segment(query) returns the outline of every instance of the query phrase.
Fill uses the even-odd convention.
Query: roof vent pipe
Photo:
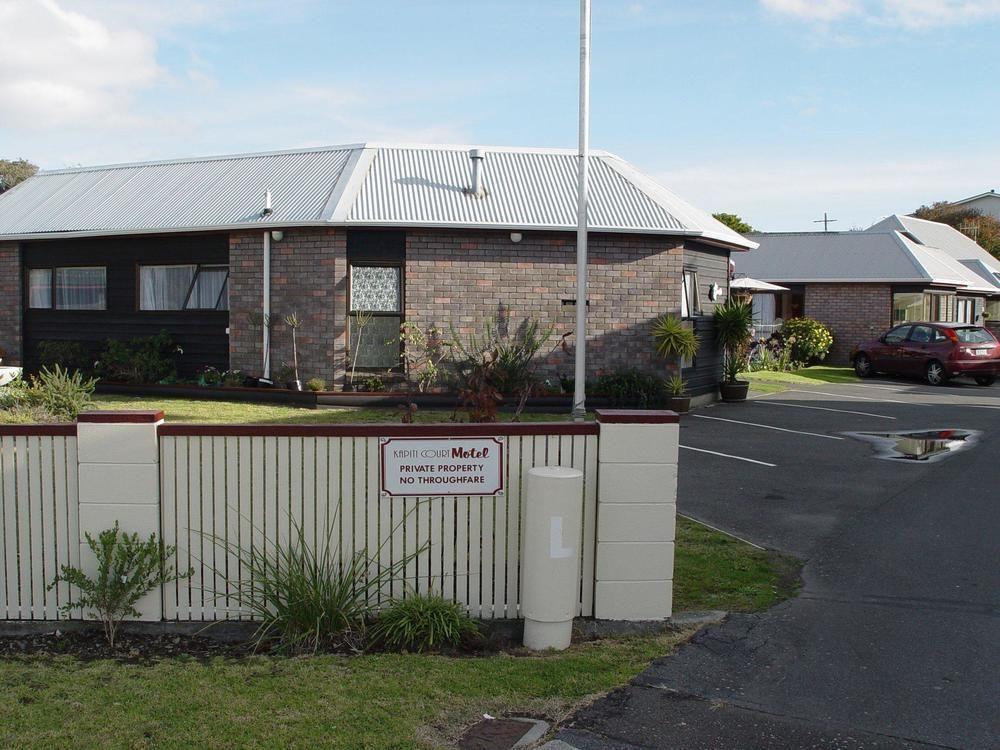
[[[265,206],[260,215],[263,217],[269,216],[273,212],[272,203],[272,196],[271,191],[267,190],[265,193],[264,201],[265,199]]]
[[[471,162],[472,174],[471,188],[467,191],[474,197],[483,197],[485,194],[482,184],[482,167],[485,154],[482,149],[474,148],[468,152],[469,158]]]

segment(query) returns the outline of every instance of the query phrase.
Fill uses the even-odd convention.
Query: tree
[[[979,209],[962,207],[943,201],[919,207],[912,215],[917,218],[948,224],[969,237],[994,256],[1000,259],[1000,221],[988,215],[983,214]]]
[[[747,234],[752,233],[756,230],[738,215],[729,213],[714,213],[713,217],[734,231],[740,234]]]
[[[24,159],[8,160],[0,159],[0,194],[32,176],[38,172],[38,166]]]

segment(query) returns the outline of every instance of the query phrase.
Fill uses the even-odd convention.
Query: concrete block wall
[[[676,526],[676,504],[679,425],[677,415],[671,412],[599,410],[600,433],[596,554],[595,618],[615,620],[654,620],[671,616]]]
[[[22,365],[22,289],[19,244],[12,242],[0,242],[0,349],[7,351],[2,360],[4,365]]]
[[[834,342],[825,362],[834,365],[849,365],[851,350],[862,342],[878,335],[891,325],[892,307],[891,286],[883,284],[809,284],[805,286],[804,316],[818,320],[832,329]]]
[[[82,569],[90,574],[96,570],[96,561],[84,535],[88,533],[96,539],[102,531],[112,528],[117,520],[121,533],[137,534],[144,540],[154,533],[160,539],[160,492],[158,426],[163,422],[163,411],[107,412],[82,412],[78,418],[77,436],[79,497],[80,557]],[[136,607],[143,621],[157,621],[162,619],[162,593],[156,588],[137,602]]]

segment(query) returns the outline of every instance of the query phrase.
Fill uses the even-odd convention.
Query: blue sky
[[[49,167],[377,140],[572,147],[576,144],[578,1],[334,1],[171,0],[0,0],[0,26],[6,30],[0,56],[0,157],[26,157]],[[756,226],[771,231],[811,229],[825,210],[839,220],[835,228],[866,226],[888,213],[909,211],[931,200],[960,198],[1000,186],[1000,103],[995,42],[1000,36],[1000,0],[593,0],[592,146],[620,154],[701,208],[738,212]]]

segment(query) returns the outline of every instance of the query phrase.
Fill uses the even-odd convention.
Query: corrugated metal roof
[[[977,260],[996,271],[1000,272],[1000,261],[989,253],[969,237],[947,224],[920,219],[910,216],[892,215],[878,222],[865,231],[870,232],[901,231],[910,234],[920,243],[937,249],[957,260]]]
[[[735,259],[737,271],[755,278],[777,283],[831,282],[935,283],[960,287],[966,286],[969,278],[951,260],[913,242],[897,232],[817,232],[813,233],[784,233],[751,235],[759,244],[758,249]]]
[[[5,193],[0,203],[0,235],[82,232],[175,230],[206,227],[317,221],[350,156],[351,149],[337,148],[323,150],[199,159],[43,172]],[[266,189],[272,191],[273,213],[265,219],[261,216]]]
[[[427,226],[565,230],[576,228],[576,153],[564,149],[483,148],[485,197],[471,196],[466,190],[472,173],[467,146],[362,145],[120,165],[43,172],[4,194],[0,202],[0,237],[21,238],[59,234],[112,234],[236,228],[255,225],[286,226],[298,224]],[[753,248],[755,244],[684,201],[615,156],[596,151],[592,157],[590,225],[593,230],[693,236],[739,248]],[[264,190],[273,192],[273,213],[262,218]]]

